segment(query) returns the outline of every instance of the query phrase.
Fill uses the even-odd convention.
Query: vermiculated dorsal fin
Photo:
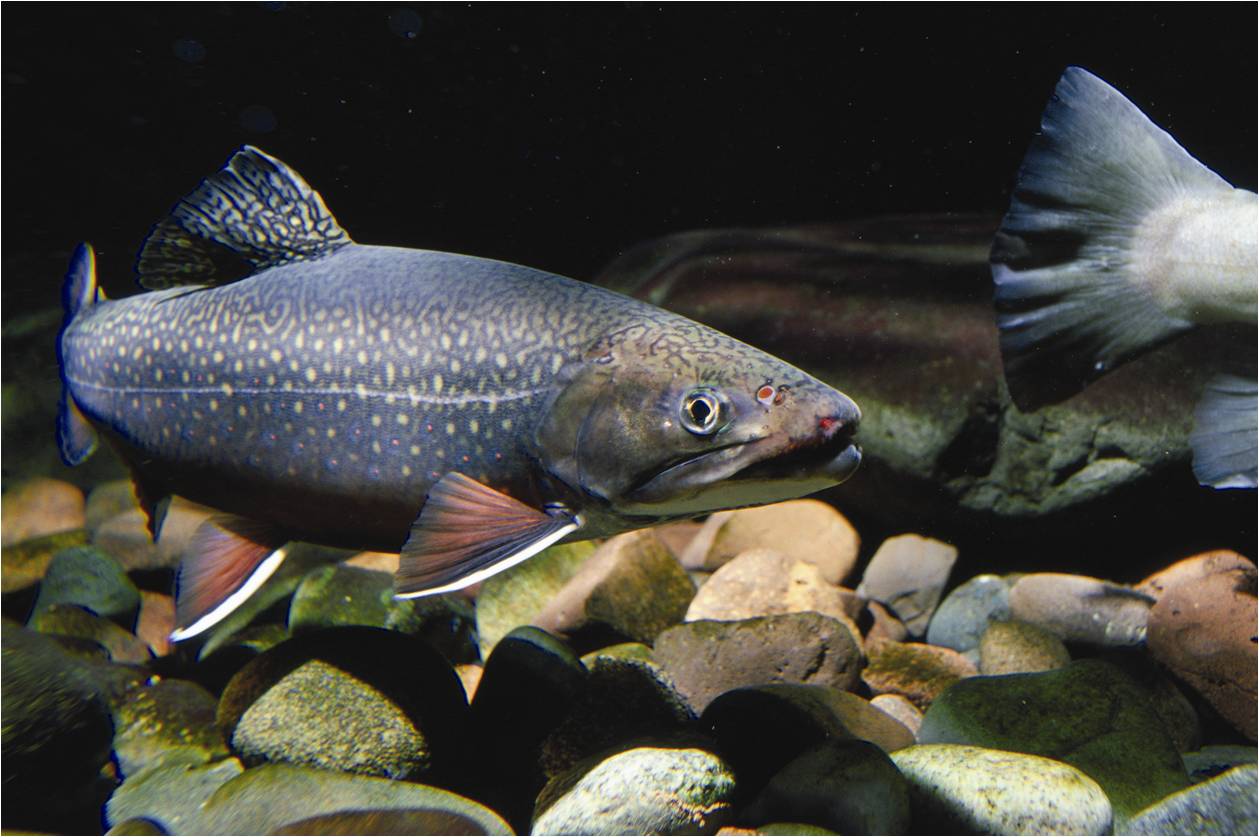
[[[210,176],[176,206],[168,217],[156,225],[143,246],[136,266],[141,286],[153,290],[186,285],[221,285],[276,265],[326,256],[352,241],[328,210],[321,197],[300,176],[281,161],[247,145],[233,155],[222,169]]]

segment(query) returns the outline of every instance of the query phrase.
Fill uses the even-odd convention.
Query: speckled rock
[[[618,535],[601,544],[573,576],[532,621],[535,625],[560,636],[569,636],[586,631],[597,631],[639,642],[651,643],[662,630],[682,621],[695,594],[695,586],[675,557],[651,528]]]
[[[973,577],[952,590],[937,607],[928,626],[927,640],[929,644],[950,648],[966,655],[978,665],[978,644],[990,621],[1004,621],[1010,619],[1009,602],[1010,581],[999,576],[986,574]]]
[[[1086,576],[1052,573],[1038,573],[1023,576],[1012,586],[1009,596],[1011,618],[1040,626],[1064,641],[1101,646],[1130,646],[1144,643],[1152,598],[1130,588]]]
[[[43,578],[54,555],[69,548],[83,546],[87,543],[86,532],[81,529],[47,535],[4,547],[1,552],[3,564],[0,574],[0,591],[6,595],[31,588]]]
[[[455,767],[467,711],[463,689],[449,664],[425,643],[394,632],[362,627],[341,627],[305,634],[268,650],[241,669],[224,690],[218,709],[218,721],[233,749],[247,764],[280,761],[392,778],[439,776]]]
[[[515,628],[531,624],[546,605],[577,572],[584,561],[594,553],[596,545],[588,540],[551,547],[533,558],[485,580],[477,596],[476,619],[482,659],[487,659],[497,642]]]
[[[774,550],[796,561],[807,561],[817,566],[823,579],[831,585],[839,585],[850,575],[856,563],[860,542],[857,531],[834,507],[817,500],[802,499],[712,515],[681,557],[684,565],[689,569],[712,571],[746,550],[762,548]]]
[[[1232,745],[1211,745],[1192,752],[1181,753],[1184,763],[1191,780],[1196,783],[1216,776],[1235,767],[1259,762],[1259,753],[1254,746]]]
[[[1070,656],[1062,641],[1051,633],[1032,624],[1015,621],[991,623],[980,641],[980,673],[987,675],[1011,674],[1049,670],[1063,667],[1070,662]]]
[[[52,639],[3,620],[0,624],[1,669],[0,673],[3,725],[2,742],[4,773],[4,820],[6,828],[63,828],[70,832],[83,827],[72,809],[100,804],[89,798],[98,773],[108,760],[114,729],[106,699],[75,658],[68,656]]]
[[[590,674],[569,646],[534,626],[519,627],[497,642],[487,661],[471,707],[471,716],[463,746],[470,784],[465,792],[502,815],[519,831],[528,829],[537,795],[548,779],[542,767],[542,743],[569,717],[584,692]]]
[[[975,666],[960,654],[950,649],[915,643],[888,643],[871,649],[869,663],[861,673],[861,678],[874,694],[898,694],[904,696],[924,711],[943,692],[959,680],[978,674]]]
[[[1233,727],[1252,741],[1256,740],[1256,728],[1259,657],[1255,566],[1244,559],[1218,553],[1180,563],[1158,581],[1162,593],[1150,612],[1148,643],[1151,654],[1206,699]]]
[[[923,712],[907,698],[898,694],[875,695],[870,701],[870,705],[884,712],[907,728],[916,737],[922,723]]]
[[[182,680],[153,678],[147,682],[130,689],[116,705],[114,715],[116,726],[113,748],[120,775],[127,778],[176,754],[183,764],[206,763],[229,756],[226,743],[216,724],[217,699],[198,684]]]
[[[740,554],[722,565],[700,588],[686,613],[686,621],[711,620],[732,621],[788,613],[813,611],[847,622],[859,641],[860,633],[850,619],[851,593],[827,581],[816,564],[773,549],[755,548]]]
[[[4,493],[0,501],[4,523],[0,538],[0,545],[9,546],[27,540],[65,531],[83,528],[85,523],[85,497],[77,486],[63,481],[45,478],[36,478],[27,481]]]
[[[1247,835],[1259,832],[1259,810],[1256,802],[1259,782],[1254,764],[1233,768],[1214,778],[1171,795],[1140,812],[1124,825],[1122,833],[1137,835]]]
[[[712,833],[730,816],[736,780],[730,767],[717,756],[702,749],[639,747],[581,766],[549,783],[540,796],[532,830],[534,834],[588,835]]]
[[[712,730],[723,753],[737,769],[744,793],[754,793],[776,773],[803,752],[825,738],[860,739],[874,744],[887,753],[912,745],[915,739],[908,729],[858,696],[829,687],[800,685],[764,685],[729,691],[713,701],[700,719],[702,727]]]
[[[1112,823],[1112,806],[1100,786],[1081,771],[1065,763],[1043,757],[970,746],[939,744],[914,746],[891,754],[895,763],[909,783],[916,820],[944,833],[995,834],[1108,834]]]
[[[140,600],[138,591],[117,561],[108,554],[94,547],[73,547],[56,554],[48,566],[32,613],[33,617],[55,604],[79,605],[130,630],[134,627],[139,608]]]
[[[848,628],[836,620],[818,613],[785,614],[735,622],[702,621],[686,623],[667,630],[656,639],[655,654],[691,706],[699,713],[718,695],[735,688],[766,683],[795,683],[824,685],[847,690],[857,683],[861,653]]]
[[[56,603],[38,610],[32,615],[28,627],[41,633],[79,638],[95,642],[105,649],[112,661],[122,663],[143,664],[151,659],[151,652],[147,644],[115,623],[77,605]]]
[[[912,636],[921,637],[926,633],[929,621],[939,601],[958,554],[957,549],[948,544],[919,535],[907,534],[889,538],[881,544],[865,570],[857,592],[862,597],[883,603],[906,625]]]
[[[593,652],[581,659],[590,673],[573,706],[561,723],[541,742],[540,761],[543,771],[550,778],[567,771],[585,758],[617,749],[635,740],[663,740],[678,735],[696,717],[666,672],[654,659],[646,645],[627,643]]]
[[[127,778],[111,795],[105,810],[106,822],[112,826],[134,819],[146,819],[155,823],[169,834],[187,834],[210,833],[203,820],[203,805],[220,787],[241,774],[244,768],[237,759],[232,758],[204,765],[194,756],[189,755],[160,762]]]
[[[741,815],[741,821],[759,824],[787,820],[816,824],[840,834],[903,834],[908,832],[910,824],[909,786],[892,761],[878,746],[858,739],[830,739],[810,748],[780,770]]]
[[[1188,781],[1180,756],[1144,691],[1117,667],[1101,660],[1081,660],[1056,671],[963,679],[935,700],[926,714],[917,738],[920,743],[957,743],[1032,754],[1063,760],[1085,772],[1105,790],[1118,816],[1126,816],[1187,785]]]

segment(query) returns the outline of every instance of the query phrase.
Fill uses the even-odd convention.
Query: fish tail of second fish
[[[1193,470],[1200,483],[1218,488],[1256,489],[1256,432],[1257,426],[1256,405],[1259,400],[1259,389],[1256,382],[1255,370],[1252,366],[1246,374],[1236,374],[1240,369],[1218,374],[1209,380],[1202,398],[1196,408],[1190,442],[1194,453]]]
[[[1118,91],[1081,68],[1071,67],[1064,72],[1042,117],[1041,133],[1034,138],[1017,176],[1010,207],[995,238],[991,258],[1001,350],[1011,397],[1022,410],[1065,399],[1119,364],[1194,327],[1204,319],[1184,304],[1183,270],[1166,258],[1179,243],[1155,229],[1160,210],[1176,206],[1209,204],[1239,191],[1200,163]]]
[[[58,342],[59,365],[62,377],[62,390],[58,409],[57,432],[60,454],[67,465],[78,465],[87,459],[96,449],[98,442],[97,434],[75,402],[65,378],[65,362],[59,337]],[[104,295],[97,283],[95,253],[90,244],[80,243],[74,251],[62,290],[64,317],[62,334],[79,315],[105,299]]]

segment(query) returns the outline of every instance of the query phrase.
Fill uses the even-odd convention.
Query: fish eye
[[[722,399],[716,391],[709,389],[696,389],[687,393],[682,402],[681,409],[681,420],[683,425],[689,432],[699,435],[709,435],[717,432],[724,423],[721,419],[722,415]]]

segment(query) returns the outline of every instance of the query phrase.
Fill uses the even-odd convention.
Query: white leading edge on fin
[[[453,582],[437,587],[409,593],[395,594],[395,598],[404,599],[425,597],[443,594],[466,588],[521,563],[561,540],[565,536],[579,528],[584,521],[577,515],[572,523],[564,526],[543,538],[530,544],[522,550],[496,563],[483,568]]]
[[[277,549],[262,561],[241,587],[226,598],[217,606],[186,628],[177,629],[169,635],[170,642],[180,642],[202,633],[220,622],[252,596],[279,567],[286,556],[287,546]]]

